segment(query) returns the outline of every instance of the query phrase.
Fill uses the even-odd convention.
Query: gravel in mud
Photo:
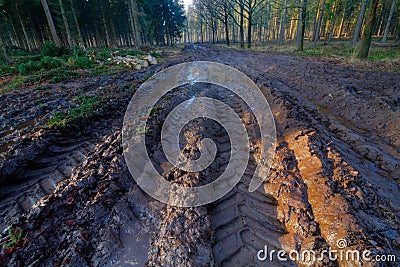
[[[257,253],[266,246],[271,250],[321,251],[338,249],[337,240],[345,239],[347,244],[343,250],[369,250],[375,255],[395,255],[400,260],[400,135],[400,78],[398,74],[366,71],[296,58],[202,45],[191,45],[166,63],[150,70],[110,77],[93,78],[64,83],[48,89],[48,97],[32,88],[0,96],[2,134],[1,145],[2,151],[0,201],[1,225],[23,230],[23,237],[13,250],[2,249],[0,264],[7,266],[102,266],[106,265],[129,266],[308,266],[306,261],[280,261],[275,257],[273,262],[257,260]],[[131,178],[123,157],[121,141],[122,116],[134,91],[128,87],[137,85],[146,76],[169,66],[195,60],[210,60],[233,66],[255,80],[269,102],[276,121],[278,139],[275,158],[267,181],[256,192],[248,193],[248,185],[258,160],[259,137],[251,110],[239,100],[231,97],[223,88],[206,84],[179,87],[161,100],[149,123],[148,154],[167,180],[190,186],[207,183],[218,177],[229,161],[230,142],[223,129],[212,121],[204,119],[193,120],[185,129],[180,140],[187,156],[193,158],[198,156],[198,141],[207,136],[215,140],[218,150],[217,158],[209,168],[199,173],[187,173],[167,166],[160,144],[159,133],[162,121],[175,106],[195,96],[208,96],[222,99],[237,111],[251,136],[251,155],[245,175],[231,192],[217,202],[198,208],[176,208],[159,203],[144,193]],[[35,99],[42,98],[42,105],[68,109],[68,101],[78,92],[100,94],[106,90],[109,97],[99,115],[80,131],[56,132],[42,127],[52,109],[40,109]],[[330,261],[326,255],[313,266],[360,266],[360,262],[340,260]],[[399,263],[362,262],[362,266],[395,266]],[[10,242],[8,235],[5,231],[0,237],[0,242]]]

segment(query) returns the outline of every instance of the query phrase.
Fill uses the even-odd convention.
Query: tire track
[[[275,198],[264,193],[262,187],[252,193],[248,193],[248,185],[251,179],[251,175],[245,175],[235,188],[227,195],[215,203],[210,205],[209,210],[212,220],[214,232],[214,239],[213,250],[214,256],[217,266],[262,266],[262,262],[257,259],[257,252],[267,246],[269,250],[282,250],[279,240],[283,235],[287,233],[283,224],[277,218],[277,202]],[[275,262],[275,266],[296,266],[288,262],[284,263]]]
[[[40,205],[39,200],[44,197],[54,192],[58,183],[63,180],[68,178],[72,173],[73,169],[83,162],[86,158],[87,154],[95,148],[96,139],[84,138],[70,143],[64,139],[64,144],[60,142],[47,148],[45,153],[39,159],[24,166],[18,171],[18,175],[14,177],[13,181],[1,186],[0,195],[0,216],[2,219],[0,223],[0,228],[5,229],[7,225],[14,222],[17,217],[23,213],[29,211],[34,205]]]

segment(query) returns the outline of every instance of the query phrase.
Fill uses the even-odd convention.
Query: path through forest
[[[188,45],[181,52],[167,55],[167,63],[137,72],[65,82],[42,91],[29,88],[0,95],[2,125],[0,151],[3,155],[0,170],[0,213],[3,219],[0,223],[3,229],[12,222],[13,229],[24,229],[23,246],[12,253],[3,253],[2,259],[6,265],[46,265],[101,266],[113,263],[128,266],[148,261],[148,266],[286,266],[306,265],[306,261],[280,261],[275,257],[273,262],[260,262],[256,253],[266,245],[270,249],[291,251],[338,249],[338,240],[345,239],[347,244],[343,250],[370,250],[373,254],[394,255],[400,260],[400,135],[400,74],[366,71],[298,58],[202,45]],[[200,138],[210,137],[216,140],[218,149],[216,161],[205,171],[192,173],[166,168],[159,138],[160,124],[173,107],[195,96],[209,96],[226,100],[240,115],[249,133],[253,133],[251,143],[252,156],[243,179],[229,194],[215,203],[198,208],[179,208],[163,205],[144,194],[131,178],[122,155],[121,134],[123,115],[136,86],[150,75],[175,64],[199,60],[215,61],[234,67],[248,75],[261,89],[271,107],[276,122],[278,139],[275,159],[267,181],[254,194],[247,191],[252,169],[258,161],[257,154],[259,142],[255,123],[249,108],[222,88],[207,84],[179,87],[161,100],[150,122],[149,151],[154,163],[168,180],[188,185],[207,183],[223,171],[229,160],[230,142],[223,129],[211,120],[195,120],[183,133],[185,152],[193,158],[198,151],[196,144]],[[88,119],[86,126],[57,133],[42,129],[52,106],[68,108],[68,102],[78,91],[82,94],[108,96],[97,115]],[[358,266],[355,261],[330,261],[326,256],[318,264],[322,266]],[[9,242],[8,233],[2,233],[0,242]],[[379,264],[365,262],[365,267]]]

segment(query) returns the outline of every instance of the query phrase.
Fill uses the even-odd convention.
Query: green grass
[[[28,78],[27,76],[19,75],[15,76],[11,79],[11,80],[5,87],[0,90],[0,92],[5,93],[3,92],[7,92],[20,88],[26,81],[27,83]]]
[[[10,241],[2,246],[4,247],[2,248],[9,248],[7,249],[14,247],[19,244],[22,239],[23,234],[23,230],[17,229],[13,229],[15,228],[12,227],[8,228],[8,234],[10,238]]]
[[[82,95],[75,97],[75,101],[79,106],[74,108],[65,113],[58,111],[53,113],[53,114],[49,119],[47,124],[49,128],[53,128],[64,129],[72,127],[79,129],[79,124],[81,120],[97,114],[97,108],[100,104],[101,100],[95,96],[89,96]]]
[[[373,48],[370,54],[369,55],[367,60],[372,61],[378,61],[394,59],[400,59],[400,49],[396,49],[388,50],[384,48],[380,47],[376,48]]]
[[[263,44],[256,44],[251,50],[281,55],[296,56],[313,60],[319,60],[333,62],[337,64],[372,70],[395,72],[400,72],[400,44],[393,41],[384,45],[380,42],[380,39],[374,39],[371,45],[370,52],[368,58],[364,60],[354,58],[354,53],[355,49],[352,45],[351,40],[333,40],[325,45],[323,40],[315,44],[307,40],[304,43],[304,51],[299,51],[296,44],[292,41],[284,42],[281,46],[274,42]],[[237,45],[233,47],[239,48]]]

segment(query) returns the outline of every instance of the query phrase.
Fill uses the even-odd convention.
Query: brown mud
[[[0,223],[3,229],[8,225],[23,230],[23,237],[12,251],[3,248],[0,264],[11,266],[96,266],[113,265],[122,266],[174,266],[307,266],[310,262],[298,261],[258,261],[257,252],[267,246],[269,250],[321,251],[338,249],[337,240],[346,239],[346,250],[369,250],[375,255],[396,255],[398,261],[385,263],[330,260],[325,256],[315,266],[398,266],[400,257],[400,110],[400,74],[367,71],[297,58],[201,45],[190,45],[177,55],[167,57],[167,63],[142,71],[120,75],[84,79],[51,86],[44,92],[31,88],[0,95],[1,119],[0,211],[3,219]],[[207,136],[216,140],[218,151],[217,158],[209,168],[199,173],[188,173],[168,168],[159,141],[160,124],[172,108],[194,96],[204,95],[222,99],[236,110],[251,135],[251,156],[245,175],[234,189],[220,200],[207,206],[194,208],[179,208],[163,205],[147,196],[135,183],[129,173],[123,157],[120,133],[123,115],[136,86],[151,74],[171,65],[196,60],[208,60],[227,64],[245,73],[259,86],[270,104],[276,122],[278,139],[275,159],[267,180],[255,193],[248,193],[248,184],[258,160],[259,139],[256,124],[249,108],[222,88],[205,84],[177,88],[161,100],[149,123],[148,151],[154,163],[167,180],[191,186],[208,183],[223,171],[229,160],[230,142],[223,129],[211,120],[194,120],[181,136],[182,147],[189,157],[196,158],[198,154],[198,141]],[[69,110],[72,98],[78,94],[99,95],[106,99],[98,113],[80,125],[80,130],[54,131],[44,126],[53,109]],[[0,243],[7,244],[10,239],[6,231],[0,237]]]

